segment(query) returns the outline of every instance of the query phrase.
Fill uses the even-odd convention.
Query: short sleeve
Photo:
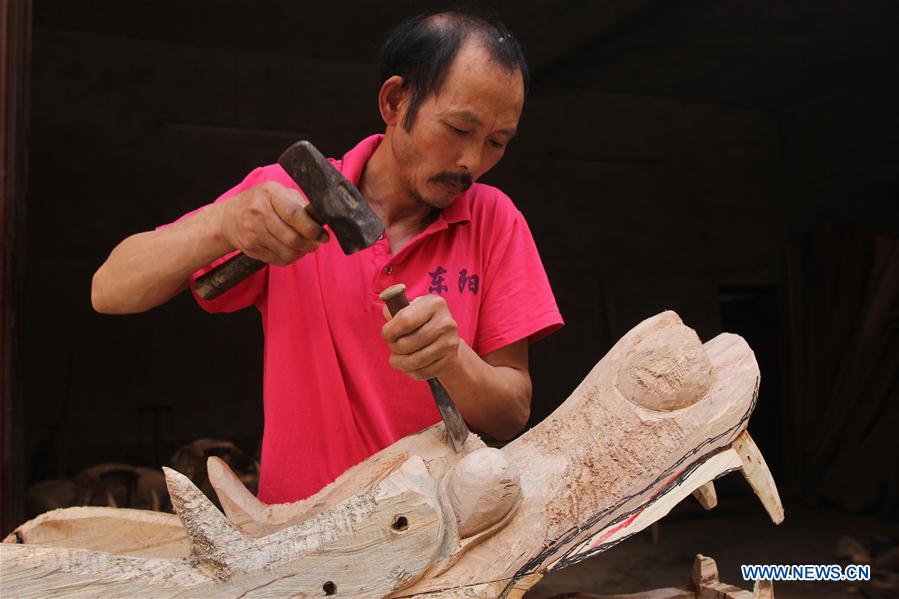
[[[484,289],[478,322],[474,349],[480,355],[485,355],[525,338],[532,343],[548,335],[561,327],[563,322],[536,246],[528,226],[522,214],[505,198],[508,203],[505,213],[495,218],[490,237],[496,240],[488,258]]]
[[[213,300],[205,300],[196,293],[196,279],[216,266],[222,263],[240,252],[234,251],[216,260],[192,274],[189,279],[189,287],[198,304],[205,310],[212,313],[225,312],[233,312],[254,305],[264,293],[267,287],[268,275],[269,268],[266,266]],[[184,215],[174,222],[180,221],[208,208],[214,204],[225,201],[254,186],[269,180],[277,180],[281,182],[283,171],[274,165],[255,169],[240,183],[227,191],[218,198],[214,202]]]

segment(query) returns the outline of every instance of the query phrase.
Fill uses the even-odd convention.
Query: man
[[[117,246],[93,278],[92,301],[96,311],[129,314],[158,306],[194,283],[195,278],[238,251],[270,264],[213,301],[197,300],[208,312],[231,311],[254,305],[261,311],[265,340],[264,395],[265,424],[259,497],[268,503],[294,501],[312,494],[349,467],[400,438],[441,420],[424,380],[438,377],[471,427],[501,440],[514,436],[528,421],[531,395],[527,345],[563,324],[527,225],[511,201],[496,188],[472,183],[498,163],[516,132],[527,86],[527,70],[519,45],[500,22],[457,11],[417,17],[393,31],[381,52],[382,84],[377,102],[387,131],[364,140],[333,164],[358,187],[385,226],[385,236],[371,247],[350,256],[343,255],[337,243],[302,209],[306,201],[278,164],[260,168],[219,199],[165,227],[129,237]],[[377,293],[398,282],[406,283],[411,305],[390,319]]]

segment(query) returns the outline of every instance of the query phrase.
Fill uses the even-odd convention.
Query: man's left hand
[[[392,319],[385,305],[384,314],[389,321],[382,328],[382,337],[387,341],[391,354],[389,362],[391,366],[417,380],[425,380],[431,378],[438,378],[458,365],[460,361],[460,352],[463,345],[458,333],[458,327],[444,298],[436,295],[425,295],[412,300],[409,306],[399,311]]]

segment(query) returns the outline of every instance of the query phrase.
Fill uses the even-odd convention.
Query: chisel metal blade
[[[459,452],[463,446],[469,434],[469,430],[465,422],[454,403],[443,386],[435,377],[427,380],[436,404],[445,424],[455,450]]]

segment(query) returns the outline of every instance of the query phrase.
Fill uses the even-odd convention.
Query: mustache
[[[450,183],[462,187],[463,191],[467,191],[473,183],[471,175],[466,172],[459,173],[445,172],[441,172],[431,178],[431,181],[437,183]]]

